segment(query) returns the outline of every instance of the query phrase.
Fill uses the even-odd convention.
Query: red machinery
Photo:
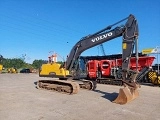
[[[113,60],[89,60],[87,64],[87,68],[88,76],[89,79],[104,78],[109,77],[116,77],[120,68],[121,68],[122,64],[122,59],[115,59]],[[138,64],[138,71],[141,71],[143,68],[152,66],[153,60],[154,62],[155,57],[147,56],[143,56],[145,57],[139,57]],[[136,70],[136,58],[134,57],[132,57],[130,61],[130,67],[132,70]]]

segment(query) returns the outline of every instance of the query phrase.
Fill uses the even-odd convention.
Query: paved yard
[[[116,98],[117,94],[119,91],[120,86],[106,85],[98,84],[96,91],[80,90],[78,94],[73,95],[69,95],[63,94],[56,92],[51,92],[49,91],[36,89],[34,82],[41,79],[48,79],[46,78],[41,78],[36,74],[0,74],[0,120],[160,120],[160,87],[146,86],[143,85],[139,90],[140,96],[136,99],[128,104],[122,105],[117,104],[110,102]]]

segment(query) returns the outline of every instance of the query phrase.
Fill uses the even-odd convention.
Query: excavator
[[[117,97],[113,102],[119,104],[125,104],[131,101],[139,96],[138,89],[139,86],[136,80],[138,73],[137,71],[134,71],[129,68],[130,60],[132,54],[134,50],[134,47],[137,47],[137,42],[139,34],[137,21],[134,15],[130,14],[129,16],[119,21],[114,24],[110,25],[103,29],[91,35],[86,36],[80,39],[73,47],[70,52],[70,53],[67,58],[63,65],[62,65],[57,68],[56,66],[56,69],[54,73],[55,77],[57,77],[56,72],[58,71],[62,71],[59,73],[64,73],[58,76],[59,79],[47,80],[41,80],[37,81],[37,88],[42,89],[46,89],[48,90],[61,92],[63,93],[74,94],[78,93],[79,89],[82,88],[92,90],[96,89],[96,81],[91,81],[80,77],[79,66],[79,58],[82,52],[88,49],[114,39],[122,36],[122,79],[120,79],[123,83],[124,88],[120,88],[119,93]],[[125,21],[127,22],[126,23],[122,25],[118,26],[117,24],[124,22]],[[64,70],[65,71],[69,72],[69,74],[65,74]],[[117,26],[113,28],[116,24],[117,25]]]

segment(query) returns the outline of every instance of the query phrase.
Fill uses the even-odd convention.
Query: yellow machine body
[[[53,77],[64,78],[68,76],[69,76],[69,71],[64,69],[65,68],[61,68],[61,64],[55,63],[49,63],[45,64],[42,64],[41,68],[39,72],[39,76],[42,77]]]
[[[8,70],[8,73],[18,73],[18,72],[16,68],[8,68],[7,72]]]
[[[152,84],[156,85],[160,85],[160,77],[157,73],[156,71],[152,71],[148,73],[148,78],[151,80]]]
[[[0,64],[0,74],[2,71],[3,67],[4,66]]]

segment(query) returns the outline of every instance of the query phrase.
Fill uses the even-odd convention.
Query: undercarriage
[[[37,88],[39,89],[43,89],[53,91],[55,91],[68,94],[77,94],[80,88],[90,90],[94,90],[96,87],[96,82],[94,81],[86,80],[82,79],[84,80],[70,80],[72,79],[66,80],[60,80],[56,79],[58,80],[39,80],[37,83]]]

